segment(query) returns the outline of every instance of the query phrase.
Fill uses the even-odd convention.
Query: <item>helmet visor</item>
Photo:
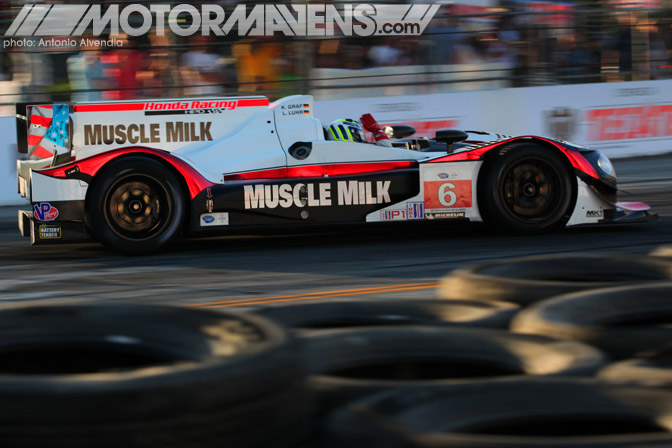
[[[365,138],[364,138],[362,130],[356,127],[349,127],[350,134],[352,135],[353,141],[358,142],[365,142]]]

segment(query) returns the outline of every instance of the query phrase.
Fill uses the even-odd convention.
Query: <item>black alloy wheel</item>
[[[553,209],[561,192],[560,183],[560,172],[545,161],[533,158],[520,161],[511,167],[503,176],[502,200],[508,207],[509,212],[515,216],[527,219],[544,219]]]
[[[564,226],[571,216],[576,200],[576,178],[567,160],[559,152],[532,144],[520,144],[511,147],[504,153],[484,166],[479,184],[479,207],[485,222],[505,230],[521,232],[540,232],[552,230]]]
[[[87,216],[87,226],[98,240],[111,249],[130,254],[140,254],[153,252],[166,246],[180,232],[186,211],[184,195],[179,181],[171,170],[158,161],[145,157],[133,156],[114,160],[104,167],[95,177],[88,191],[86,204]]]
[[[133,175],[120,179],[109,191],[105,201],[105,216],[109,227],[122,237],[131,240],[146,240],[161,233],[168,223],[166,219],[170,216],[172,204],[168,199],[170,194],[158,180],[146,175]]]

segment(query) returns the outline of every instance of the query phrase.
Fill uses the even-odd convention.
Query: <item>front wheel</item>
[[[184,199],[179,181],[170,170],[157,161],[142,157],[129,157],[113,161],[103,168],[97,175],[89,190],[86,203],[88,227],[101,243],[112,249],[131,254],[149,253],[164,247],[175,237],[182,225],[184,214]]]
[[[532,144],[520,144],[512,147],[483,167],[483,175],[479,182],[479,207],[485,222],[495,227],[510,231],[523,232],[541,232],[553,230],[564,226],[571,216],[576,200],[576,182],[575,177],[563,156],[555,151]]]

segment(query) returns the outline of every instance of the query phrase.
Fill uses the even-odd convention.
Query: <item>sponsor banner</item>
[[[609,157],[624,157],[662,153],[672,151],[672,81],[658,81],[594,84],[552,87],[544,89],[526,89],[524,103],[529,104],[537,101],[538,106],[525,114],[532,126],[545,135],[570,141],[602,151]],[[517,130],[522,128],[521,123]]]
[[[372,113],[380,124],[409,124],[417,129],[416,137],[434,137],[437,129],[446,128],[487,131],[510,135],[537,135],[566,140],[601,151],[612,158],[659,154],[672,151],[672,80],[566,85],[424,95],[315,101],[315,116],[328,123],[335,119],[349,117],[356,119],[364,113]]]
[[[469,125],[475,129],[475,123],[470,123],[471,117],[475,117],[478,111],[479,95],[486,92],[466,92],[458,94],[443,94],[400,97],[396,96],[375,98],[357,98],[341,100],[315,100],[315,116],[325,123],[330,123],[336,119],[347,118],[358,120],[360,116],[366,113],[371,113],[382,126],[388,125],[403,124],[413,126],[416,130],[414,137],[434,137],[437,130],[451,128],[459,129]],[[460,108],[447,107],[447,104],[453,104],[453,95],[458,95]]]

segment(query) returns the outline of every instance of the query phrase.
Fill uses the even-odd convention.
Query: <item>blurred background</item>
[[[6,37],[0,39],[0,105],[9,106],[21,101],[78,101],[214,95],[263,94],[273,99],[295,93],[312,93],[318,100],[397,95],[429,94],[505,88],[668,79],[672,76],[672,0],[557,1],[553,0],[456,0],[442,3],[441,8],[422,36],[295,38],[276,35],[272,37],[239,37],[235,31],[224,37],[183,37],[172,34],[166,26],[166,36],[158,36],[152,32],[141,37],[113,36],[124,41],[124,47],[68,46],[68,38],[54,39],[54,46],[25,48],[5,45]],[[2,0],[0,4],[0,30],[6,30],[25,2]],[[229,11],[242,2],[225,0],[216,2]],[[48,4],[66,3],[56,0],[50,0]],[[374,3],[409,3],[378,1]],[[198,7],[199,2],[188,2]]]

